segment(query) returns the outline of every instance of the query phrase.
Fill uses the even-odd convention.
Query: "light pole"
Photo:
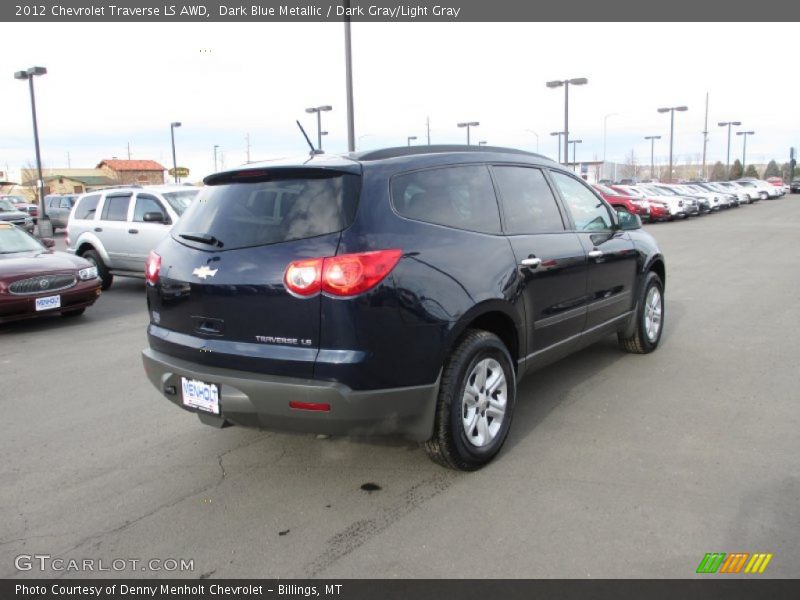
[[[603,125],[603,162],[607,161],[606,160],[606,149],[607,127],[607,118],[614,116],[618,116],[618,113],[611,113],[604,116]]]
[[[688,107],[684,106],[680,106],[676,107],[657,108],[657,112],[662,113],[670,112],[671,116],[670,133],[669,169],[668,175],[670,183],[672,181],[673,169],[673,149],[674,127],[674,112],[676,111],[683,112],[688,110]]]
[[[525,131],[531,133],[536,136],[536,151],[538,154],[539,150],[539,135],[537,132],[530,129],[526,129]]]
[[[171,132],[171,141],[172,149],[173,165],[173,169],[174,183],[177,184],[178,182],[175,142],[174,129],[182,126],[181,122],[173,122],[170,124]]]
[[[322,131],[321,120],[321,112],[327,112],[332,110],[332,106],[328,105],[321,106],[308,108],[304,109],[306,113],[312,114],[317,113],[318,137],[318,150],[322,152],[322,135],[325,135]]]
[[[578,139],[579,140],[572,140],[567,143],[571,144],[573,148],[572,150],[573,152],[573,167],[576,163],[575,157],[576,155],[576,145],[582,143],[582,140]]]
[[[661,139],[661,136],[651,135],[653,136],[645,136],[644,140],[645,139],[651,141],[651,153],[650,174],[650,179],[654,179],[654,143],[656,139]]]
[[[558,152],[557,157],[559,163],[561,159],[561,138],[564,134],[564,132],[560,131],[556,132],[551,132],[550,135],[553,136],[558,136]]]
[[[480,123],[476,121],[470,122],[463,122],[456,124],[460,128],[466,128],[467,134],[467,145],[470,145],[470,127],[476,127],[480,125]]]
[[[217,162],[217,150],[219,147],[219,145],[215,145],[213,146],[214,156],[214,169],[215,173],[218,169]]]
[[[568,120],[569,110],[568,93],[570,85],[584,85],[588,83],[588,78],[573,78],[574,79],[548,81],[545,85],[549,88],[565,87],[565,93],[564,127],[563,132],[565,142],[564,147],[564,162],[565,164],[569,162],[568,153],[568,137],[569,133]]]
[[[743,173],[746,166],[746,150],[747,136],[754,135],[755,131],[739,131],[735,133],[738,136],[743,136],[743,154],[742,165]]]
[[[417,136],[408,136],[407,139],[407,144],[410,148],[412,141],[417,139]]]
[[[740,126],[742,122],[736,121],[731,121],[727,122],[718,122],[718,126],[723,127],[727,127],[727,148],[726,171],[726,176],[729,181],[730,179],[730,154],[731,132],[731,126]]]
[[[43,75],[47,73],[46,67],[31,67],[26,70],[14,72],[14,78],[20,80],[28,80],[29,86],[33,127],[38,178],[37,183],[37,191],[39,198],[39,207],[38,228],[40,237],[52,237],[52,229],[50,220],[46,213],[44,201],[44,184],[42,171],[35,98],[33,81],[34,77]]]

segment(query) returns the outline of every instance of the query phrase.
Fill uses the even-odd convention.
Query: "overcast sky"
[[[430,117],[432,143],[464,143],[466,133],[455,124],[464,120],[480,121],[471,141],[529,149],[540,152],[555,158],[557,140],[548,133],[563,129],[563,89],[546,89],[546,80],[587,76],[589,85],[570,89],[570,137],[583,139],[577,150],[578,161],[603,158],[603,121],[607,114],[607,158],[620,161],[633,150],[641,163],[649,163],[650,147],[642,136],[657,134],[656,162],[667,161],[670,116],[656,113],[659,106],[688,105],[689,112],[675,114],[675,161],[701,161],[705,94],[710,93],[708,161],[725,160],[727,134],[717,121],[738,120],[757,133],[748,139],[748,161],[788,160],[789,146],[800,146],[800,112],[790,64],[797,51],[795,24],[520,24],[354,23],[352,29],[357,148],[403,145],[411,134],[424,143],[426,117]],[[0,108],[0,171],[9,168],[11,175],[34,158],[28,88],[12,77],[14,71],[36,65],[46,66],[48,74],[35,80],[43,166],[66,167],[68,152],[72,168],[93,167],[102,159],[128,156],[153,159],[171,167],[169,123],[180,120],[184,126],[176,130],[177,163],[190,168],[193,181],[213,171],[213,146],[219,144],[226,168],[242,163],[246,157],[245,135],[249,133],[252,160],[307,151],[294,120],[299,118],[315,141],[316,121],[304,108],[329,103],[334,110],[323,115],[324,147],[328,153],[347,150],[343,25],[338,23],[76,24],[4,24],[0,45]],[[742,137],[732,137],[731,161],[742,156]]]

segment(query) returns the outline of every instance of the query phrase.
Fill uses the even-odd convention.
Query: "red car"
[[[649,222],[655,222],[664,220],[668,220],[671,218],[668,206],[662,202],[653,198],[642,198],[630,196],[624,192],[625,191],[614,186],[611,187],[603,186],[610,190],[614,194],[618,197],[634,201],[640,202],[643,200],[649,204]]]
[[[101,283],[95,266],[83,259],[64,252],[55,252],[50,249],[55,243],[51,238],[41,242],[13,224],[0,222],[0,323],[56,313],[66,316],[76,316],[82,314],[87,306],[91,306],[99,296]]]
[[[668,218],[669,214],[668,209],[662,203],[651,200],[645,200],[628,196],[617,190],[601,184],[591,184],[608,203],[615,207],[620,207],[625,208],[628,212],[639,215],[643,222],[651,222]]]

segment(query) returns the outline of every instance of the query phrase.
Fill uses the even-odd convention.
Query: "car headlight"
[[[96,266],[90,266],[92,267],[85,268],[78,271],[79,278],[84,281],[94,279],[98,277],[98,272]]]

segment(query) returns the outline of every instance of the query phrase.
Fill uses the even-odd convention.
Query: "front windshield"
[[[620,193],[615,190],[611,188],[601,184],[595,184],[595,186],[594,187],[602,193],[608,195],[617,195]]]
[[[621,189],[623,189],[627,195],[635,197],[644,197],[644,193],[640,190],[636,188],[630,187],[621,187]]]
[[[16,211],[16,209],[10,201],[5,199],[0,199],[0,211]]]
[[[163,195],[166,200],[180,217],[186,209],[196,197],[200,189],[192,189],[190,190],[170,192],[165,192]]]
[[[44,250],[43,245],[39,243],[36,239],[14,226],[0,225],[0,254],[6,254],[22,252],[39,251]]]
[[[670,196],[674,195],[678,195],[678,192],[673,189],[660,186],[654,186],[651,188],[656,195],[666,195]]]

